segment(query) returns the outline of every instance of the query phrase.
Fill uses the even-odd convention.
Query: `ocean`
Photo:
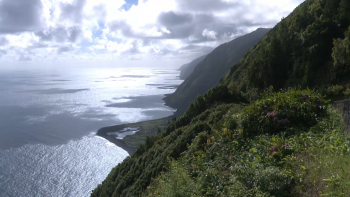
[[[27,197],[52,196],[89,196],[90,192],[106,177],[112,168],[129,156],[126,151],[95,135],[96,131],[102,127],[154,119],[165,117],[173,114],[174,109],[165,106],[162,100],[165,94],[171,94],[182,81],[178,78],[179,72],[175,70],[171,70],[136,68],[128,69],[124,68],[44,69],[30,70],[0,70],[0,193],[2,197],[23,196]]]

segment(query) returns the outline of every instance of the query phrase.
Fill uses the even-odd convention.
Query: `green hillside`
[[[179,68],[180,72],[180,79],[184,80],[188,78],[193,71],[196,66],[207,56],[205,55],[203,56],[202,56],[198,58],[197,58],[189,63],[184,65]]]
[[[350,80],[349,74],[350,70],[349,63],[345,61],[339,65],[335,65],[333,60],[332,53],[334,46],[334,39],[344,39],[344,32],[348,29],[350,22],[350,1],[340,0],[329,1],[321,0],[307,0],[292,13],[288,17],[284,19],[247,53],[243,59],[231,68],[223,83],[231,88],[246,92],[248,89],[257,88],[261,90],[272,85],[277,90],[284,87],[289,87],[297,85],[304,87],[315,87],[321,89],[331,85],[346,85]],[[349,46],[347,42],[347,46],[343,45],[338,45],[338,47],[344,47],[345,56],[349,57]],[[336,56],[343,55],[337,53]]]
[[[164,99],[167,105],[177,109],[175,116],[179,116],[183,114],[189,106],[191,102],[193,102],[199,94],[203,94],[213,87],[219,84],[221,79],[225,76],[233,64],[238,62],[250,48],[256,44],[260,40],[264,37],[264,36],[270,29],[260,28],[253,32],[235,39],[227,43],[223,44],[216,48],[210,53],[201,61],[196,65],[193,71],[186,79],[178,88],[173,94],[167,95]]]
[[[191,103],[185,113],[175,121],[171,123],[160,133],[147,139],[133,154],[113,169],[103,183],[93,191],[92,196],[248,196],[350,196],[350,189],[350,137],[345,133],[341,115],[330,107],[330,102],[322,94],[334,100],[346,98],[350,98],[349,80],[350,60],[350,0],[307,0],[273,29],[236,64],[229,71],[221,84],[211,89]],[[316,89],[311,91],[308,87]]]

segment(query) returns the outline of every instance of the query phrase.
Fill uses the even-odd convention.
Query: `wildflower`
[[[277,116],[277,113],[275,112],[268,112],[267,115],[268,118],[273,118]]]
[[[288,143],[284,143],[286,144],[282,145],[281,149],[286,149],[291,146],[290,145],[289,143]]]
[[[272,156],[276,153],[278,152],[279,148],[277,145],[275,145],[271,147],[269,151],[270,155]]]

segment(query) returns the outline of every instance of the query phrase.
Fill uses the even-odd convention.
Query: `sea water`
[[[174,92],[176,86],[183,82],[178,78],[179,72],[174,70],[109,68],[98,69],[94,68],[86,68],[84,69],[41,69],[21,71],[15,70],[0,71],[0,196],[88,196],[95,187],[103,181],[112,168],[128,156],[127,152],[102,138],[96,137],[95,133],[100,127],[160,118],[171,115],[175,110],[164,105],[162,99],[164,95]]]

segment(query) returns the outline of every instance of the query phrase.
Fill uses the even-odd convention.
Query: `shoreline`
[[[158,119],[152,119],[150,120],[133,123],[129,123],[123,124],[104,127],[99,129],[96,133],[96,135],[105,139],[128,152],[131,157],[133,153],[134,153],[138,146],[143,143],[146,138],[146,136],[151,136],[157,134],[158,130],[158,128],[165,128],[166,125],[169,119],[170,121],[174,116],[172,115],[170,116],[165,117]],[[123,139],[116,139],[116,135],[108,135],[107,133],[120,131],[128,127],[139,128],[139,131],[132,135],[128,135]]]
[[[109,135],[106,133],[111,132],[113,132],[107,129],[110,127],[103,127],[97,131],[96,135],[105,139],[119,147],[128,152],[129,156],[133,156],[132,155],[135,151],[134,149],[126,145],[124,141],[119,139],[116,139],[114,135]],[[117,125],[116,126],[112,126],[112,127],[123,126],[121,125]]]

